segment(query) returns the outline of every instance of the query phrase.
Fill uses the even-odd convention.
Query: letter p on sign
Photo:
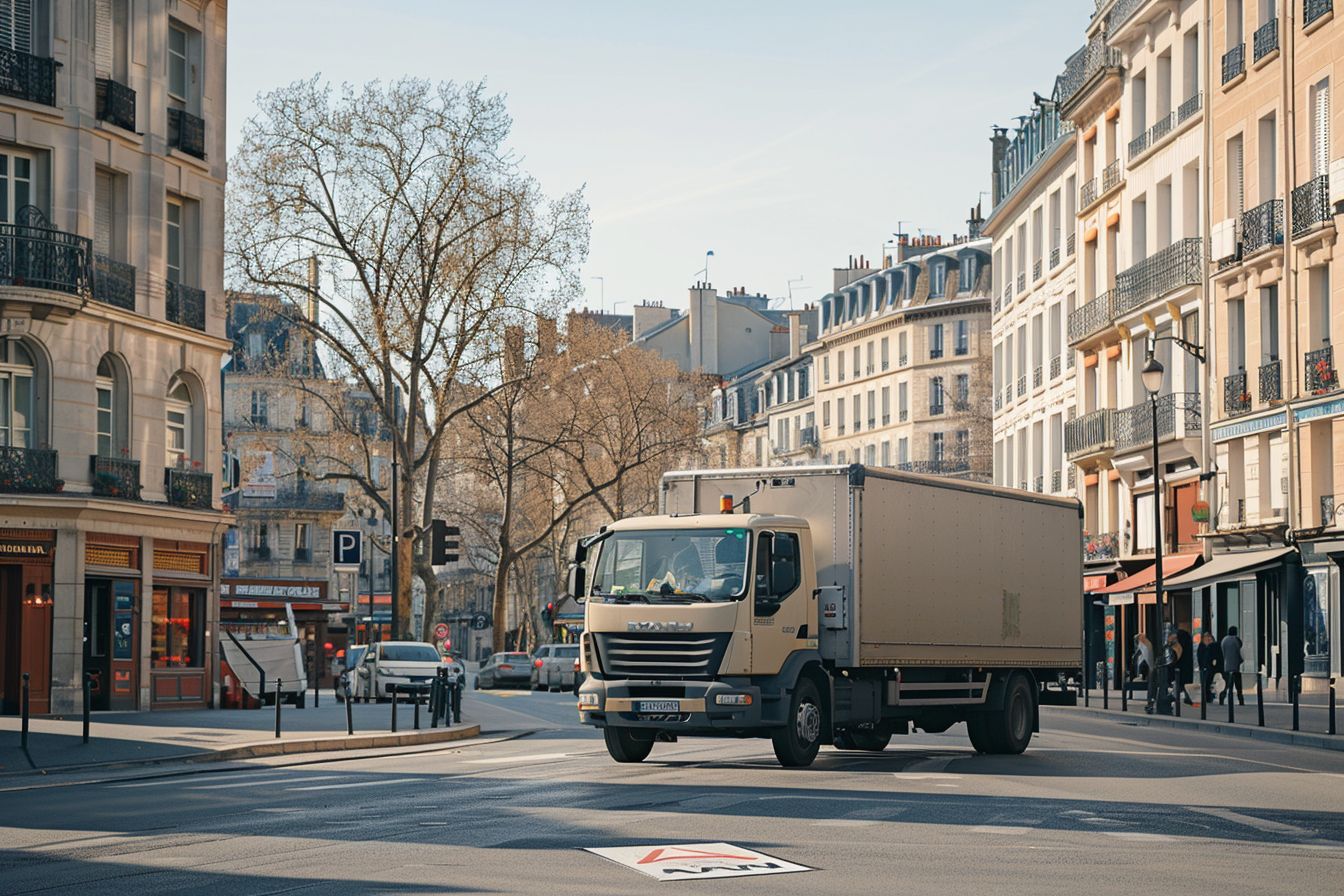
[[[361,560],[362,532],[358,530],[332,530],[332,570],[340,572],[358,572]]]

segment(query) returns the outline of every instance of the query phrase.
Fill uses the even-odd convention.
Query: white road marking
[[[527,754],[523,755],[480,759],[464,760],[470,764],[504,764],[509,763],[551,760],[568,758],[570,754],[566,753],[543,753],[539,754]]]
[[[902,772],[892,773],[895,778],[903,780],[961,780],[963,776],[954,774],[937,774],[931,773],[925,774]]]
[[[411,783],[421,780],[416,778],[403,778],[405,779],[382,780],[366,781],[337,784],[296,787],[285,787],[285,791],[320,791],[324,790],[374,786],[388,786],[406,783]]]
[[[296,783],[305,783],[313,781],[337,779],[347,777],[343,775],[324,775],[320,776],[301,777],[296,780],[292,778],[269,778],[262,780],[253,780],[219,784],[192,786],[185,789],[193,790],[206,790],[248,787],[256,787],[279,784],[283,782]]]
[[[175,785],[195,784],[204,781],[211,781],[224,779],[237,780],[237,774],[232,775],[213,775],[197,777],[176,776],[164,779],[126,784],[114,784],[106,785],[110,788],[136,788]],[[262,772],[258,774],[268,777],[274,777],[284,774],[280,772]]]
[[[1242,814],[1229,809],[1217,807],[1207,807],[1185,806],[1187,810],[1209,815],[1253,828],[1262,832],[1295,836],[1310,836],[1316,832],[1313,830],[1262,819]]]
[[[851,819],[827,819],[818,821],[811,823],[815,826],[844,827],[864,827],[878,824],[879,822],[875,820]]]
[[[1102,832],[1110,836],[1125,840],[1151,842],[1174,842],[1177,838],[1171,836],[1149,833],[1127,832]]]
[[[985,825],[971,828],[973,833],[993,834],[1002,835],[1021,835],[1031,833],[1035,830],[1029,827],[1001,826]]]

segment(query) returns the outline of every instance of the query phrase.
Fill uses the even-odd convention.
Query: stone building
[[[221,424],[220,365],[226,351],[223,263],[226,3],[189,0],[11,0],[0,9],[0,236],[0,708],[19,711],[21,675],[29,675],[32,712],[68,713],[80,706],[83,676],[91,675],[96,709],[142,709],[210,705],[217,696],[218,557],[229,517],[220,510]]]

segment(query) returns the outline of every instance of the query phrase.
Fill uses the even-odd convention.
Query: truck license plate
[[[680,712],[679,700],[644,700],[635,702],[635,711],[645,713]]]

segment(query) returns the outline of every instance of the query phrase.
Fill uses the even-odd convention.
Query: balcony
[[[168,128],[169,146],[189,155],[202,159],[206,158],[204,142],[204,120],[183,110],[170,107],[168,111]]]
[[[1333,221],[1333,209],[1329,200],[1329,190],[1328,175],[1321,175],[1292,190],[1291,196],[1293,227],[1293,238],[1296,239],[1310,232],[1321,224]]]
[[[1202,423],[1202,417],[1198,393],[1173,393],[1157,398],[1158,441],[1200,437]],[[1151,447],[1154,439],[1152,401],[1145,401],[1116,411],[1115,428],[1115,449],[1117,453]]]
[[[296,547],[294,550],[294,556],[293,558],[296,563],[308,563],[312,561],[312,553],[310,548],[304,547]]]
[[[1109,328],[1114,318],[1111,292],[1106,292],[1071,313],[1068,322],[1068,338],[1071,347]]]
[[[1075,254],[1076,244],[1076,233],[1070,232],[1066,239],[1066,256],[1071,257]]]
[[[936,416],[944,414],[945,410],[945,406],[942,402],[930,404],[929,413],[930,416]]]
[[[130,311],[135,312],[136,268],[131,265],[115,261],[104,255],[95,253],[93,257],[93,300]]]
[[[314,512],[340,512],[345,507],[343,494],[322,487],[310,488],[306,481],[300,480],[297,486],[279,489],[274,496],[262,497],[239,497],[238,509],[247,510],[260,510]]]
[[[1254,32],[1253,39],[1253,61],[1258,62],[1271,53],[1279,49],[1279,42],[1278,19],[1274,17]]]
[[[60,492],[65,482],[57,477],[58,454],[56,450],[0,446],[0,493],[47,494]]]
[[[1023,374],[1018,378],[1017,385],[1017,395],[1020,397],[1025,395],[1027,390],[1027,378],[1025,374]]]
[[[1229,418],[1250,412],[1252,408],[1252,399],[1248,389],[1247,374],[1245,371],[1227,376],[1224,380],[1224,411]]]
[[[272,552],[269,545],[253,545],[248,551],[248,555],[247,560],[255,562],[264,562],[272,559]]]
[[[884,413],[881,418],[881,425],[886,426],[890,424],[891,420],[891,415],[888,413]]]
[[[205,291],[172,281],[166,281],[166,318],[170,322],[205,332]]]
[[[1281,245],[1283,241],[1283,200],[1272,199],[1241,214],[1241,239],[1243,258],[1270,246]]]
[[[165,467],[165,491],[169,504],[183,508],[208,510],[212,509],[213,491],[213,477],[211,473]]]
[[[909,417],[909,413],[908,409],[901,409],[898,414],[898,421],[903,423],[908,421]]]
[[[868,429],[871,430],[877,427],[877,417],[868,417]]]
[[[1059,493],[1061,489],[1061,470],[1053,470],[1051,478],[1051,493]]]
[[[1059,266],[1061,259],[1061,252],[1059,247],[1055,246],[1050,250],[1049,261],[1050,268],[1053,269]]]
[[[1198,113],[1202,109],[1203,91],[1196,93],[1194,96],[1184,102],[1178,107],[1177,114],[1177,125],[1180,125]]]
[[[1033,281],[1042,279],[1043,274],[1043,260],[1038,258],[1033,262]]]
[[[1333,0],[1303,0],[1303,28],[1307,27],[1333,10]]]
[[[1093,535],[1084,533],[1082,543],[1083,558],[1084,562],[1115,560],[1119,558],[1119,533],[1112,532]]]
[[[136,460],[113,458],[94,455],[89,458],[92,478],[92,491],[95,496],[121,498],[129,500],[139,500],[141,496],[140,462]]]
[[[1061,373],[1061,358],[1058,354],[1051,358],[1050,367],[1050,371],[1049,375],[1052,380],[1059,377]]]
[[[0,224],[0,285],[23,287],[55,291],[81,297],[88,296],[90,287],[91,240],[62,232],[50,226],[43,215],[34,206],[24,206],[18,213],[18,224]]]
[[[26,101],[48,106],[55,107],[55,76],[56,64],[54,59],[42,58],[7,48],[0,48],[0,94]]]
[[[947,475],[970,472],[971,466],[967,460],[949,459],[932,459],[925,461],[913,461],[901,462],[896,465],[897,470],[905,472],[911,472],[929,475]]]
[[[1113,313],[1117,316],[1140,309],[1170,292],[1187,285],[1199,285],[1202,281],[1204,263],[1202,238],[1195,237],[1180,240],[1148,257],[1143,261],[1117,274]]]
[[[1097,178],[1092,178],[1081,186],[1079,197],[1079,209],[1086,209],[1095,203],[1099,195],[1099,182]]]
[[[1004,387],[1003,400],[1003,405],[1011,405],[1013,401],[1014,390],[1012,384],[1010,383]]]
[[[1120,50],[1107,46],[1104,34],[1098,34],[1068,60],[1064,72],[1057,77],[1053,93],[1054,98],[1066,116],[1071,111],[1068,107],[1086,96],[1090,89],[1112,73],[1119,74],[1122,56]]]
[[[1305,390],[1312,395],[1320,395],[1335,391],[1339,388],[1337,372],[1333,364],[1333,346],[1326,347],[1305,353]]]
[[[1043,474],[1038,474],[1034,480],[1034,491],[1037,493],[1044,493],[1044,484],[1045,480]]]
[[[1243,43],[1229,49],[1222,57],[1222,83],[1225,85],[1245,73],[1245,47]]]
[[[1149,148],[1150,132],[1145,130],[1132,139],[1128,145],[1128,154],[1130,161],[1141,155]]]
[[[903,367],[908,364],[908,356],[905,354],[901,354],[898,358],[898,366]]]
[[[1122,180],[1122,170],[1120,160],[1116,159],[1106,166],[1103,172],[1102,183],[1102,194],[1110,193],[1109,192],[1120,184]]]
[[[1067,471],[1067,487],[1071,490],[1075,488],[1076,484],[1077,467],[1070,465]]]
[[[968,397],[964,398],[953,399],[951,403],[952,409],[954,413],[969,413],[972,409],[971,403]]]
[[[1276,359],[1259,367],[1259,401],[1264,404],[1282,399],[1281,361]]]
[[[1103,408],[1085,415],[1065,422],[1065,450],[1070,459],[1109,450],[1114,448],[1114,409]]]
[[[134,90],[111,79],[100,78],[96,80],[96,117],[133,133],[136,129],[136,94]]]

